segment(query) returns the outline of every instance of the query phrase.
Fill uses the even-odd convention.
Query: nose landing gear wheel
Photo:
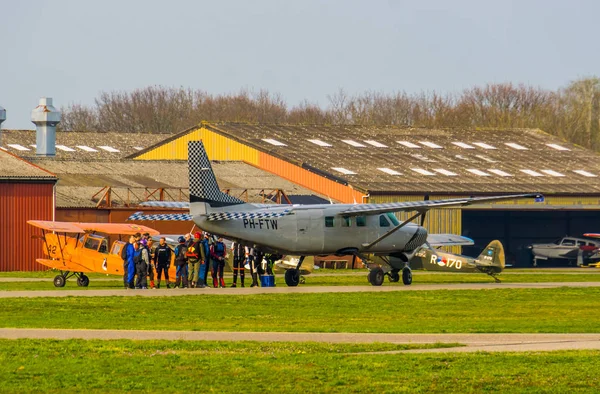
[[[78,279],[77,277],[77,282],[78,286],[83,287],[87,287],[89,284],[89,278],[85,275],[81,275]]]
[[[412,282],[412,272],[410,268],[404,268],[402,272],[402,278],[404,285],[410,285]]]
[[[300,275],[298,270],[296,269],[288,269],[285,273],[285,281],[287,285],[287,286],[294,287],[298,286],[298,285],[300,281]]]
[[[368,275],[369,281],[373,286],[380,286],[383,284],[384,278],[384,274],[383,270],[379,267],[376,267],[371,270]]]
[[[56,275],[53,281],[55,287],[64,287],[66,282],[66,280],[64,276],[62,275]]]

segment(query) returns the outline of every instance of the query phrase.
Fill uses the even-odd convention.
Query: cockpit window
[[[574,246],[575,244],[575,240],[571,239],[564,239],[562,243],[562,245],[567,246]]]
[[[101,253],[108,253],[108,241],[105,239],[103,239],[101,243],[100,247],[98,251]]]
[[[389,212],[387,213],[386,214],[387,218],[389,219],[394,226],[398,226],[400,223],[394,214],[390,212]]]
[[[104,238],[99,238],[91,236],[88,236],[88,237],[85,242],[84,247],[87,249],[95,250],[97,251],[103,239]]]
[[[390,225],[389,221],[388,221],[384,215],[380,215],[379,219],[380,225],[380,227],[389,227]]]

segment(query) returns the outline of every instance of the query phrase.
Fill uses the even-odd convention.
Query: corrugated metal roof
[[[47,181],[56,179],[56,175],[25,160],[11,153],[1,150],[0,151],[0,180],[43,180]]]
[[[87,161],[88,160],[114,160],[138,152],[138,148],[144,148],[165,139],[165,134],[135,133],[101,132],[56,132],[56,143],[57,147],[55,159]],[[36,157],[36,130],[2,130],[2,147],[8,151],[27,159]]]
[[[378,193],[435,192],[486,193],[491,192],[530,192],[588,194],[600,193],[600,155],[536,129],[429,129],[406,127],[320,126],[225,123],[204,123],[199,126],[246,144],[266,153],[307,168],[313,168],[322,175],[347,183],[356,189]],[[388,168],[401,174],[393,175],[380,171],[379,168]],[[343,168],[356,174],[341,174],[333,168]],[[417,168],[436,175],[424,176],[412,169]],[[345,140],[352,140],[364,146],[356,147],[348,144]],[[580,174],[581,169],[597,176],[591,177]],[[189,129],[171,138],[177,138],[195,129]],[[282,144],[274,145],[265,141],[272,139]],[[319,140],[326,144],[315,144],[310,140]],[[444,175],[440,170],[457,175]],[[565,177],[553,175],[555,171]]]
[[[183,196],[187,198],[189,185],[187,161],[135,161],[131,160],[107,161],[91,161],[58,160],[50,158],[37,158],[31,160],[36,164],[57,174],[59,179],[56,189],[56,206],[62,208],[93,208],[97,204],[90,199],[105,186],[110,186],[115,195],[122,199],[130,198],[132,203],[141,202],[148,191],[160,188],[171,189],[172,198],[165,198],[177,200],[179,196],[174,189],[182,189]],[[300,187],[289,181],[242,162],[213,162],[213,166],[219,185],[223,189],[230,189],[232,194],[238,195],[248,188],[248,200],[255,202],[262,201],[260,194],[261,189],[268,193],[275,189],[282,189],[285,193],[305,195],[314,194],[310,190]]]

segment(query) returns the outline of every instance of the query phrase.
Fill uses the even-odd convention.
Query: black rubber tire
[[[410,285],[412,282],[412,271],[408,268],[404,268],[402,272],[402,276],[403,284],[406,285]]]
[[[62,275],[56,275],[53,281],[55,287],[64,287],[66,283],[66,280],[64,276]]]
[[[77,282],[78,286],[83,287],[88,287],[89,283],[89,277],[88,277],[85,275],[81,275],[78,279],[77,277]]]
[[[384,276],[385,276],[383,271],[380,267],[376,267],[369,272],[369,282],[374,286],[380,286],[382,285],[384,280]]]
[[[300,275],[298,270],[296,269],[290,269],[285,272],[285,281],[288,287],[295,287],[299,285],[300,279]]]
[[[399,282],[400,278],[400,276],[398,272],[397,271],[393,271],[389,273],[388,277],[389,281],[393,283],[398,282]]]

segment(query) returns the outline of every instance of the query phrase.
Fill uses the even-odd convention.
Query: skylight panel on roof
[[[419,154],[411,154],[411,156],[423,161],[428,162],[435,162],[436,160],[431,159],[426,156]]]
[[[470,145],[463,142],[451,142],[455,145],[465,149],[475,149],[474,147]]]
[[[334,167],[333,170],[337,171],[346,175],[352,175],[356,174],[356,173],[352,171],[345,168],[338,167]]]
[[[31,147],[36,148],[36,144],[30,144]]]
[[[274,139],[263,139],[261,140],[275,146],[287,146],[287,145],[281,142]]]
[[[477,157],[485,161],[492,163],[496,163],[497,161],[487,156],[481,155],[474,155]]]
[[[120,151],[112,147],[108,146],[98,146],[98,148],[100,148],[108,152],[112,153],[116,153],[120,152]]]
[[[573,172],[574,172],[581,175],[588,177],[596,177],[598,176],[594,174],[584,170],[573,170]]]
[[[470,161],[470,159],[469,158],[462,155],[455,155],[455,157],[461,160]]]
[[[324,147],[331,147],[332,145],[323,141],[316,139],[309,139],[308,141],[319,146]]]
[[[371,140],[365,140],[364,142],[371,145],[375,147],[382,148],[387,148],[387,146],[377,141]]]
[[[449,176],[457,176],[457,174],[448,170],[444,169],[433,169],[437,172],[444,175]]]
[[[489,176],[491,175],[487,173],[478,169],[468,169],[466,170],[476,175],[481,176]]]
[[[428,147],[436,149],[442,149],[442,147],[434,143],[427,141],[420,141],[421,144]]]
[[[21,151],[29,151],[30,149],[18,144],[8,144],[6,145],[14,149]]]
[[[536,171],[527,169],[521,169],[520,171],[524,173],[535,177],[539,177],[544,176],[544,175]]]
[[[88,146],[75,146],[78,148],[87,152],[98,152],[97,150]]]
[[[420,174],[430,176],[432,176],[436,174],[434,173],[424,169],[418,168],[410,168],[414,171]]]
[[[378,170],[379,170],[390,175],[402,175],[401,173],[392,169],[388,168],[378,168]]]
[[[564,177],[565,175],[556,171],[552,170],[542,170],[540,171],[548,175],[556,177]]]
[[[421,147],[413,143],[406,141],[398,141],[396,142],[406,147],[416,149],[420,149]]]
[[[474,142],[473,145],[475,145],[485,149],[489,149],[494,150],[492,149],[497,149],[497,148],[493,146],[486,143],[480,142]]]
[[[55,145],[57,149],[68,152],[74,152],[75,150],[75,149],[62,145],[57,145],[59,144]]]
[[[560,151],[569,151],[571,150],[567,148],[557,144],[546,144],[547,146]]]
[[[513,175],[502,170],[496,169],[489,169],[488,171],[497,175],[504,177],[509,177],[513,176]]]
[[[529,150],[529,149],[521,145],[514,143],[506,143],[504,144],[514,149],[521,150]]]
[[[360,143],[352,140],[341,140],[345,143],[355,147],[366,147],[366,145]]]
[[[138,146],[132,148],[136,149],[134,150],[140,151],[144,149],[141,147],[136,147]]]

